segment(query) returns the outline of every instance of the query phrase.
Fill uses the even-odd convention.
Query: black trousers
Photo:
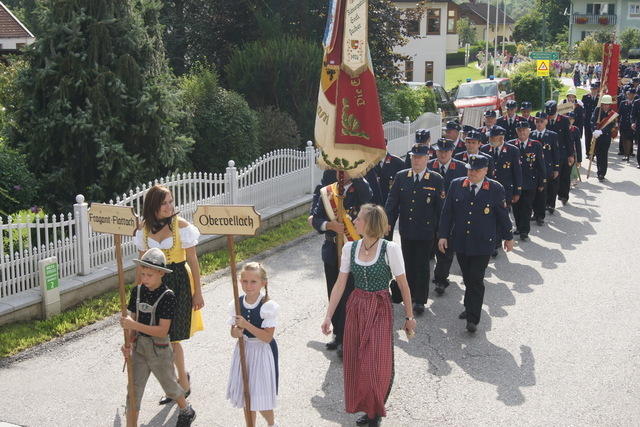
[[[633,146],[635,135],[633,130],[629,128],[629,129],[620,130],[619,145],[620,143],[619,149],[623,152],[625,156],[633,156]]]
[[[345,319],[346,315],[345,310],[347,300],[354,288],[354,281],[353,277],[350,273],[349,275],[345,289],[340,301],[331,319],[336,339],[339,343],[342,343],[344,332]],[[324,263],[324,267],[326,283],[329,298],[338,277],[339,269],[336,264],[332,264]]]
[[[411,293],[412,301],[418,304],[426,304],[428,296],[430,269],[430,257],[433,246],[433,240],[410,240],[405,238],[401,238],[401,245],[405,266],[406,274]]]
[[[453,249],[449,246],[444,254],[438,249],[435,250],[436,258],[436,262],[434,272],[434,283],[439,284],[445,287],[449,285],[448,279],[451,265],[453,261],[454,255]]]
[[[467,320],[472,323],[478,324],[480,320],[482,309],[485,288],[484,283],[485,270],[486,270],[490,257],[489,255],[468,256],[464,254],[457,253],[457,259],[462,270],[465,287],[464,304],[467,315]]]
[[[561,160],[560,173],[558,179],[558,186],[557,195],[558,199],[563,199],[568,200],[569,198],[570,187],[571,175],[571,168],[568,164],[567,159]],[[553,206],[555,208],[555,200]]]
[[[611,144],[611,140],[609,139],[602,141],[602,137],[597,141],[595,154],[597,159],[597,175],[600,177],[605,177],[608,167],[608,152]]]
[[[637,155],[636,159],[639,166],[640,164],[640,130],[636,130],[635,135],[635,141],[638,145],[637,152],[636,151]]]
[[[586,160],[589,156],[590,150],[590,145],[592,137],[592,131],[589,126],[587,124],[584,130],[585,138],[585,152],[584,157]]]
[[[555,203],[557,198],[560,182],[560,175],[557,178],[547,181],[546,196],[546,200],[545,204],[547,208],[548,207],[555,208]]]
[[[517,230],[521,233],[529,234],[530,230],[530,218],[532,214],[534,201],[537,193],[543,193],[537,191],[537,187],[533,189],[522,190],[519,201],[513,205],[513,211]]]

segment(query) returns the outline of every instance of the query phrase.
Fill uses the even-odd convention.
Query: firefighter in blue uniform
[[[489,131],[492,127],[496,125],[497,119],[497,114],[495,110],[487,110],[484,114],[484,124],[479,130],[480,132],[484,134],[488,137],[489,135]]]
[[[465,150],[464,140],[462,137],[461,132],[462,126],[456,121],[448,121],[444,129],[444,137],[454,142],[454,154]]]
[[[558,133],[558,142],[560,166],[557,189],[557,193],[548,192],[547,197],[547,210],[552,213],[555,209],[556,199],[561,201],[564,206],[568,202],[570,189],[570,181],[571,169],[575,160],[575,150],[569,134],[569,121],[567,117],[557,113],[557,102],[554,100],[550,100],[545,103],[545,111],[547,114],[547,128],[551,131]]]
[[[618,111],[619,115],[620,141],[622,145],[623,154],[624,154],[623,160],[629,161],[632,154],[633,156],[633,149],[634,131],[632,127],[632,114],[633,106],[636,94],[636,90],[632,88],[628,88],[625,94],[625,100],[620,103],[620,106]]]
[[[479,150],[486,142],[486,135],[477,131],[472,132],[468,132],[465,137],[465,144],[466,150],[460,153],[454,154],[454,159],[458,160],[466,164],[471,154],[478,154],[486,156],[489,160],[488,172],[488,176],[493,176],[494,172],[494,161],[492,156]]]
[[[328,296],[330,295],[339,273],[337,246],[337,234],[346,232],[343,224],[331,218],[326,208],[321,196],[314,199],[311,222],[313,226],[320,234],[324,234],[325,239],[321,250]],[[343,183],[345,192],[343,204],[345,210],[351,219],[355,219],[362,205],[370,202],[372,198],[372,191],[366,179],[350,179],[346,174]],[[337,349],[340,357],[342,353],[342,342],[344,330],[345,312],[346,301],[354,287],[351,275],[346,286],[344,294],[332,318],[332,322],[335,335],[335,339],[325,345],[331,351]],[[325,184],[329,179],[331,174],[327,174]]]
[[[418,316],[424,312],[428,296],[430,268],[430,259],[444,196],[444,178],[437,173],[431,172],[427,169],[429,147],[415,144],[410,154],[412,168],[400,171],[396,176],[387,200],[385,208],[390,223],[394,223],[399,217],[399,231],[407,278],[409,284],[414,305],[414,311]]]
[[[599,94],[600,84],[597,80],[591,84],[590,89],[590,93],[586,94],[582,97],[582,101],[584,108],[585,124],[584,128],[585,146],[585,156],[589,157],[588,156],[590,149],[590,144],[592,139],[591,118],[596,107],[599,99]]]
[[[514,100],[508,100],[506,103],[506,107],[507,111],[506,114],[498,119],[496,124],[501,127],[505,129],[505,140],[510,141],[517,138],[516,127],[516,123],[522,119],[522,117],[516,114],[517,108],[517,102]]]
[[[504,189],[500,183],[486,177],[488,164],[488,160],[485,156],[472,155],[468,164],[468,177],[454,179],[447,194],[438,231],[438,250],[443,253],[450,248],[454,251],[461,269],[465,286],[464,310],[458,317],[466,320],[466,327],[469,332],[475,332],[481,316],[484,293],[484,281],[485,271],[495,246],[503,241],[505,252],[513,249],[512,224],[510,220],[506,202]]]
[[[505,130],[499,126],[495,126],[490,129],[489,143],[481,147],[481,151],[492,156],[494,160],[494,179],[501,183],[505,190],[506,198],[508,206],[518,201],[522,187],[522,174],[520,162],[520,154],[518,148],[509,143],[505,142]]]
[[[428,162],[428,169],[438,173],[444,178],[444,188],[446,193],[452,181],[457,178],[467,176],[466,163],[451,158],[455,147],[453,141],[446,139],[440,139],[435,147],[437,158]],[[434,270],[434,277],[433,282],[435,286],[435,290],[438,295],[442,295],[445,289],[449,284],[448,277],[454,254],[452,249],[450,248],[443,253],[436,250],[436,264]]]
[[[522,175],[523,179],[521,196],[516,204],[514,202],[513,210],[516,226],[516,233],[520,235],[520,240],[527,240],[530,230],[530,219],[532,214],[533,204],[536,194],[544,191],[544,185],[546,181],[546,172],[543,152],[541,143],[530,139],[531,130],[527,121],[523,120],[516,124],[518,138],[509,142],[519,148],[521,157]]]
[[[546,128],[547,122],[547,114],[541,111],[536,114],[536,130],[532,133],[531,138],[538,141],[542,144],[545,163],[546,175],[546,184],[543,192],[537,192],[534,201],[534,213],[533,218],[539,226],[543,225],[546,214],[546,207],[547,193],[552,186],[557,186],[560,166],[559,161],[559,152],[557,138],[557,133],[550,131]],[[552,191],[557,192],[557,190]]]
[[[574,147],[576,161],[578,168],[581,163],[583,158],[582,149],[582,144],[581,137],[584,131],[579,127],[575,125],[578,114],[574,110],[567,113],[570,124],[569,133],[570,131],[570,138]]]
[[[404,161],[398,157],[388,153],[387,154],[384,159],[377,164],[374,168],[378,178],[378,182],[381,192],[382,201],[379,205],[385,206],[388,195],[393,184],[396,174],[401,170],[405,169]],[[389,223],[390,228],[388,233],[384,238],[392,242],[395,224]]]
[[[614,102],[610,95],[603,95],[600,107],[596,108],[591,119],[591,126],[593,135],[596,139],[595,155],[597,158],[597,176],[599,181],[603,181],[607,172],[608,160],[608,151],[611,144],[612,134],[616,125],[615,121],[605,126],[604,125],[611,110],[611,107]]]

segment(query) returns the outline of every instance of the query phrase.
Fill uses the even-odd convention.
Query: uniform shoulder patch
[[[441,199],[445,199],[446,197],[446,195],[444,191],[441,191],[440,193],[440,197]]]
[[[489,190],[490,186],[490,182],[489,181],[485,181],[482,186],[482,189],[485,190]]]

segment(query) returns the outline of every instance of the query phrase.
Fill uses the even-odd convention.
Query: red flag
[[[363,176],[371,167],[386,155],[386,148],[376,84],[369,52],[367,39],[368,0],[333,0],[330,5],[325,34],[323,64],[319,92],[315,131],[316,142],[321,151],[321,166],[346,172],[353,177]]]
[[[618,92],[618,82],[620,58],[620,44],[605,43],[603,47],[603,52],[601,85],[606,88],[606,92],[613,97],[617,96]],[[617,104],[613,103],[612,108],[617,111]]]

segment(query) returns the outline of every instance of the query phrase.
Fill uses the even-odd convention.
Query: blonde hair
[[[381,206],[373,204],[366,204],[361,207],[360,211],[364,214],[365,223],[364,234],[370,237],[381,238],[387,234],[388,228],[388,219],[385,211]]]
[[[265,295],[262,301],[263,303],[269,301],[268,284],[268,279],[267,272],[259,262],[249,262],[244,264],[240,271],[240,275],[245,272],[257,272],[262,281],[265,282]]]

